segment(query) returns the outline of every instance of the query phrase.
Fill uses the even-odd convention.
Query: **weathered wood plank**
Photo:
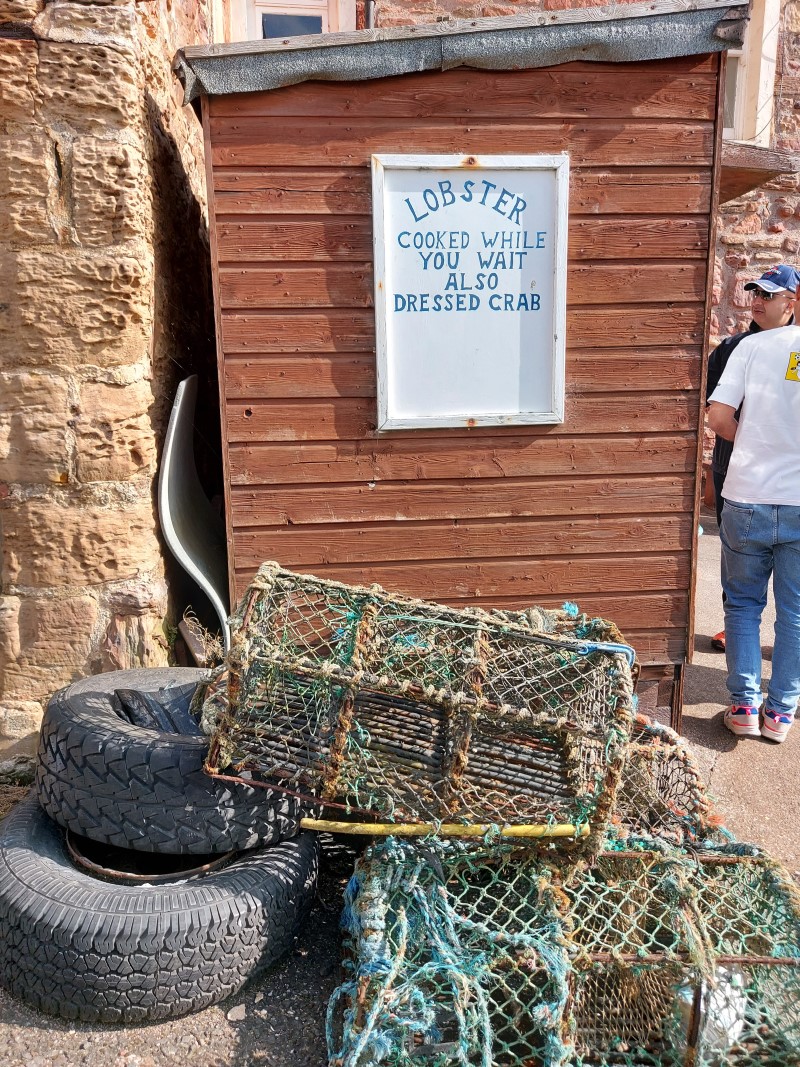
[[[444,80],[439,72],[404,75],[403,79],[381,78],[367,85],[329,82],[322,93],[318,83],[309,82],[266,93],[250,93],[213,98],[212,117],[233,119],[262,116],[333,117],[343,119],[368,117],[382,118],[495,117],[505,120],[516,118],[583,118],[589,113],[598,118],[660,118],[713,120],[716,102],[716,78],[713,72],[687,72],[672,65],[665,68],[656,63],[625,68],[586,69],[546,68],[511,71],[452,70]]]
[[[693,390],[699,389],[701,377],[701,350],[654,348],[648,352],[646,347],[638,350],[576,348],[567,351],[567,393],[574,394],[620,390],[642,392],[655,392]]]
[[[780,150],[728,141],[724,141],[722,148],[722,162],[720,176],[719,203],[722,204],[747,193],[781,175],[796,174],[800,169],[800,165],[796,151]],[[784,92],[789,90],[782,78],[781,84]]]
[[[371,264],[346,264],[330,263],[323,266],[283,267],[222,267],[219,273],[220,306],[223,310],[318,307],[373,307],[373,273]]]
[[[375,347],[374,312],[368,311],[332,309],[323,313],[293,311],[241,313],[223,312],[221,325],[224,350],[228,356],[234,353],[281,352],[333,352],[337,351],[358,352],[373,352]]]
[[[693,478],[689,475],[636,477],[611,475],[603,478],[557,478],[481,480],[466,487],[451,482],[381,483],[284,488],[233,486],[231,493],[233,527],[296,524],[441,519],[494,518],[506,519],[513,516],[528,516],[640,514],[645,501],[648,513],[691,511],[693,500]],[[398,526],[398,538],[404,535]]]
[[[230,399],[258,399],[345,397],[375,397],[375,360],[373,355],[343,354],[317,355],[302,354],[289,356],[264,356],[244,359],[231,357],[225,363],[225,394]]]
[[[702,302],[682,305],[632,306],[567,308],[567,336],[571,348],[613,346],[614,341],[622,340],[625,346],[702,345],[705,334],[705,316]]]
[[[258,400],[232,400],[227,403],[229,441],[257,442],[278,441],[349,440],[373,436],[376,431],[376,405],[373,399],[356,397],[327,400],[268,401]],[[564,422],[557,426],[531,427],[531,433],[646,433],[697,430],[699,418],[699,396],[691,394],[676,393],[672,394],[639,394],[634,402],[627,394],[591,394],[583,396],[567,395]],[[519,427],[491,427],[492,434],[519,433]],[[416,431],[399,431],[414,436]]]
[[[627,642],[634,648],[638,662],[642,664],[670,664],[684,662],[687,656],[689,635],[688,627],[664,630],[658,629],[649,631],[627,628],[623,619],[620,628]]]
[[[268,167],[243,169],[223,167],[213,169],[215,214],[218,219],[227,214],[279,215],[284,214],[371,215],[371,176],[368,166],[361,168],[294,168]]]
[[[347,354],[326,354],[264,355],[246,358],[230,357],[225,365],[225,394],[230,399],[271,399],[376,396],[375,358],[371,355]],[[701,353],[690,354],[684,349],[660,349],[650,351],[610,350],[579,348],[568,352],[566,370],[567,393],[578,395],[587,392],[629,391],[646,392],[691,390],[700,387]]]
[[[692,520],[688,513],[666,516],[632,516],[607,518],[601,522],[595,518],[542,520],[513,518],[500,522],[411,522],[398,529],[397,524],[377,524],[267,527],[241,530],[237,535],[237,567],[256,567],[265,559],[292,560],[291,566],[316,568],[323,564],[373,563],[377,561],[490,559],[500,557],[546,557],[562,555],[600,555],[621,552],[676,552],[691,549]]]
[[[659,627],[667,629],[686,625],[688,608],[684,592],[665,592],[661,593],[583,595],[578,604],[579,610],[592,617],[597,616],[613,621],[624,618],[626,627],[644,629]],[[471,602],[476,606],[506,610],[523,610],[530,606],[529,602],[513,597],[496,597],[491,600],[477,598]],[[543,596],[538,599],[538,606],[557,608],[562,606],[564,598],[555,596]]]
[[[623,630],[658,628],[664,630],[687,626],[687,601],[685,593],[681,592],[645,593],[628,596],[620,594],[587,594],[580,598],[579,609],[592,617],[601,617],[616,623]],[[444,596],[438,602],[460,607],[471,606],[512,611],[528,609],[532,602],[526,596],[494,597],[490,598],[472,597],[466,602],[462,598]],[[237,585],[241,585],[240,596],[244,593],[247,584],[255,574],[259,563],[242,567],[237,573]],[[569,596],[565,593],[561,595],[541,595],[537,597],[537,606],[559,608]],[[624,628],[618,620],[624,620]]]
[[[671,263],[641,263],[633,261],[623,263],[605,262],[600,266],[571,263],[568,268],[567,289],[569,306],[619,304],[703,301],[705,294],[705,262]]]
[[[556,436],[547,434],[499,437],[487,436],[381,437],[363,441],[344,441],[319,443],[231,444],[229,452],[230,479],[233,485],[266,485],[413,480],[474,479],[505,477],[671,474],[694,471],[696,462],[696,432],[670,435]]]
[[[673,258],[682,255],[686,258],[705,257],[708,247],[708,221],[705,216],[654,218],[628,216],[624,218],[591,218],[579,217],[570,220],[569,255],[571,260],[636,260],[646,258]]]
[[[223,312],[221,324],[222,342],[226,355],[259,353],[324,352],[373,352],[375,347],[374,312],[354,309],[331,309],[322,312],[294,310],[255,312]],[[567,334],[571,348],[612,346],[616,344],[651,346],[702,345],[705,327],[703,304],[695,304],[646,306],[645,305],[567,309]],[[620,321],[624,321],[624,331],[620,329]]]
[[[280,215],[284,214],[371,215],[371,182],[369,168],[359,168],[214,168],[215,214],[220,221],[226,214]],[[592,170],[581,168],[574,159],[570,182],[570,214],[636,213],[657,215],[707,213],[710,208],[710,169],[655,168]]]
[[[299,122],[289,122],[280,117],[211,118],[212,166],[318,166],[323,162],[332,166],[364,166],[374,153],[407,152],[411,143],[416,153],[473,154],[477,155],[516,154],[569,151],[586,166],[704,166],[710,164],[713,147],[713,123],[651,122],[633,119],[625,121],[583,119],[570,121],[536,119],[535,124],[521,120],[517,124],[468,119],[377,119],[349,116],[345,124],[338,118],[305,118]]]
[[[219,272],[220,305],[223,310],[322,307],[371,307],[373,303],[373,282],[370,265],[329,263],[324,265],[275,267],[239,266],[222,267]],[[603,264],[602,269],[574,263],[569,266],[567,284],[570,306],[574,307],[586,304],[666,303],[704,300],[705,266],[702,262],[676,263],[609,263]]]
[[[684,591],[672,595],[644,594],[634,599],[642,603],[629,606],[625,598],[611,594],[586,594],[581,596],[579,606],[590,615],[609,619],[617,625],[636,652],[637,660],[643,664],[669,664],[682,661],[686,653],[688,630],[685,622],[670,626],[663,622],[657,604],[666,599],[685,606],[688,600]],[[456,607],[472,606],[493,607],[521,610],[532,605],[529,596],[514,596],[474,597],[464,598],[445,596],[439,597],[439,602]],[[558,607],[572,596],[568,588],[559,594],[536,596],[536,604],[545,607]],[[255,573],[255,568],[237,571],[235,577],[236,598],[243,596]],[[680,618],[680,612],[669,612],[670,617]]]
[[[488,560],[479,562],[377,563],[361,566],[355,564],[319,565],[313,569],[316,576],[364,586],[376,582],[387,590],[435,600],[459,597],[467,598],[517,595],[533,602],[539,597],[569,591],[570,599],[586,593],[620,593],[630,588],[634,577],[637,590],[658,592],[687,589],[690,575],[690,552],[671,554],[556,558],[504,561]]]
[[[294,220],[225,218],[216,225],[220,262],[253,263],[268,261],[331,261],[369,263],[372,256],[372,225],[370,220],[350,217],[346,221],[325,218]],[[696,258],[704,256],[708,241],[708,220],[704,215],[682,217],[579,217],[570,220],[569,255],[572,261]]]
[[[627,170],[619,168],[602,171],[579,169],[577,165],[570,178],[570,215],[614,213],[627,214],[652,214],[663,215],[674,214],[709,213],[711,205],[710,170],[651,169]],[[648,200],[648,192],[653,196]]]
[[[233,261],[325,261],[329,260],[356,261],[362,264],[372,262],[372,225],[370,220],[354,219],[346,221],[335,219],[319,219],[282,221],[226,218],[216,223],[220,262]]]
[[[644,630],[655,628],[666,630],[685,626],[687,622],[687,600],[684,592],[665,591],[631,594],[633,595],[593,593],[583,595],[578,605],[581,612],[607,619],[620,625],[619,620],[624,620],[625,627]],[[513,611],[526,609],[532,605],[528,596],[518,595],[469,598],[466,602],[463,598],[447,595],[439,598],[439,602],[459,607],[470,606]],[[237,572],[237,587],[241,596],[263,560],[242,565]],[[559,608],[569,596],[568,591],[561,594],[538,595],[536,602],[537,606]],[[293,555],[279,556],[267,554],[264,559],[277,558],[289,568],[303,566]]]

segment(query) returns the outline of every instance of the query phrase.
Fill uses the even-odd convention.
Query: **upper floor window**
[[[356,0],[211,0],[224,8],[224,16],[216,20],[223,29],[224,37],[215,29],[215,39],[230,42],[271,38],[283,38],[300,35],[354,30],[356,26]]]
[[[262,34],[263,38],[275,38],[320,33],[326,29],[324,13],[316,14],[308,14],[273,12],[262,11],[261,16]]]
[[[777,51],[780,25],[780,0],[752,0],[750,19],[742,48],[728,51],[724,107],[724,136],[729,139],[747,142],[768,148],[772,141],[773,116]]]

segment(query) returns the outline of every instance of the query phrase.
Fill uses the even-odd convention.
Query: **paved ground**
[[[280,965],[223,1004],[174,1022],[137,1027],[109,1028],[72,1024],[40,1015],[0,991],[0,1067],[324,1067],[326,1060],[324,1034],[326,1002],[338,979],[340,952],[338,921],[342,885],[352,867],[352,855],[329,856],[316,907],[294,953]],[[724,656],[710,650],[710,636],[722,626],[719,586],[719,540],[713,515],[703,513],[704,534],[700,539],[695,663],[687,669],[683,729],[696,754],[725,822],[742,839],[765,845],[800,878],[800,728],[782,747],[757,739],[737,740],[722,727],[721,716],[726,700]],[[768,674],[774,616],[770,610],[764,624],[765,678]],[[20,790],[0,789],[0,818],[6,806],[20,798]]]
[[[728,827],[740,838],[766,847],[796,875],[800,875],[800,726],[781,745],[755,738],[736,739],[722,726],[722,713],[727,701],[725,656],[710,649],[710,636],[722,628],[719,574],[720,543],[714,514],[705,510],[701,518],[704,534],[700,537],[696,616],[695,662],[687,668],[684,698],[683,731],[704,771],[706,782]],[[763,668],[765,681],[769,678],[774,622],[774,607],[770,598],[762,627]]]

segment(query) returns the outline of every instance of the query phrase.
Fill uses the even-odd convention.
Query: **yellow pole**
[[[363,823],[302,818],[300,823],[303,829],[333,833],[375,836],[424,836],[435,833],[443,836],[482,837],[493,829],[490,825],[435,824],[403,823]],[[573,824],[549,824],[505,826],[500,828],[499,834],[503,837],[538,838],[582,837],[590,834],[590,827],[585,824],[577,827]]]

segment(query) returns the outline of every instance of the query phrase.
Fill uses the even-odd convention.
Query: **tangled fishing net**
[[[734,843],[718,826],[693,763],[675,735],[661,727],[639,723],[619,792],[617,814],[604,851],[592,862],[556,866],[540,851],[510,843],[471,844],[434,838],[421,843],[395,838],[370,846],[358,862],[347,890],[343,921],[347,977],[334,994],[327,1011],[330,1067],[457,1065],[525,1067],[756,1067],[792,1067],[800,1061],[800,897],[782,868],[757,850]]]

